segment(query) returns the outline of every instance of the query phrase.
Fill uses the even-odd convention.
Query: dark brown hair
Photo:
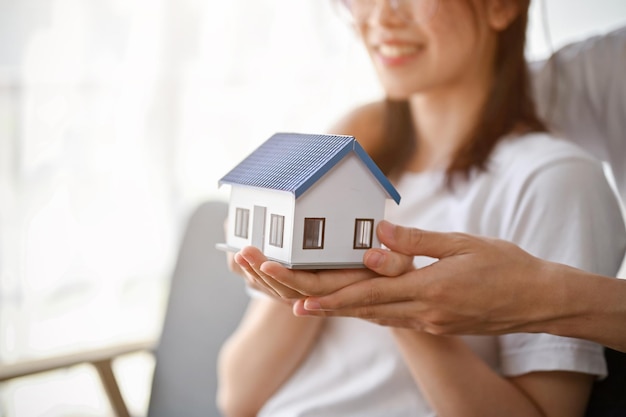
[[[489,156],[497,143],[506,135],[515,131],[522,133],[547,131],[546,126],[536,114],[534,103],[531,97],[528,70],[524,52],[529,0],[519,0],[520,13],[509,26],[498,34],[496,50],[494,78],[489,95],[474,130],[456,151],[447,169],[447,183],[450,187],[457,177],[468,178],[473,169],[486,170]],[[386,100],[386,108],[384,134],[385,142],[372,157],[386,174],[392,177],[399,175],[405,168],[408,161],[412,154],[417,151],[414,128],[412,122],[408,101],[400,101]]]

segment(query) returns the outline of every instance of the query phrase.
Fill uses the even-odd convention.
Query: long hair
[[[498,34],[496,49],[494,79],[480,116],[473,130],[454,154],[446,170],[447,183],[450,187],[458,176],[468,179],[473,169],[486,170],[489,157],[495,146],[503,137],[517,129],[524,133],[535,132],[546,132],[547,128],[537,115],[530,91],[529,75],[524,53],[529,0],[520,0],[520,13],[509,26]],[[386,100],[384,125],[385,145],[372,156],[387,175],[394,177],[402,172],[413,153],[418,151],[415,138],[416,133],[413,125],[408,101]]]

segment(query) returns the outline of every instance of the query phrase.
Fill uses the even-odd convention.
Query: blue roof
[[[353,136],[288,133],[276,133],[261,145],[220,180],[219,184],[235,184],[286,191],[294,194],[297,199],[318,180],[341,160],[351,152],[355,153],[376,178],[388,195],[399,205],[400,195],[391,183]]]

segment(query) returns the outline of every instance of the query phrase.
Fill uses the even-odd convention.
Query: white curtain
[[[85,342],[114,331],[117,324],[107,323],[105,312],[108,305],[114,311],[119,305],[110,303],[129,280],[161,279],[171,262],[174,238],[171,122],[167,119],[175,107],[167,98],[171,84],[167,82],[163,41],[167,3],[163,1],[139,2],[110,2],[70,0],[46,1],[28,0],[3,4],[1,25],[7,33],[2,42],[2,84],[3,122],[0,126],[2,163],[0,174],[2,180],[0,292],[3,306],[0,350],[3,360],[32,355],[79,341]],[[70,325],[51,306],[64,310],[72,307],[72,302],[84,309]]]

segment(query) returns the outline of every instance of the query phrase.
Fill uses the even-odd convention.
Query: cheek
[[[476,64],[477,51],[479,50],[479,35],[472,21],[466,17],[457,19],[434,19],[429,26],[424,28],[424,31],[429,40],[427,47],[427,58],[433,72],[441,77],[451,76],[455,74],[466,72]]]
[[[472,7],[467,0],[461,1],[449,0],[440,2],[437,12],[423,29],[438,51],[439,55],[456,55],[460,53],[464,56],[469,51],[475,50],[480,37],[481,30],[484,25],[482,17],[477,9]]]

